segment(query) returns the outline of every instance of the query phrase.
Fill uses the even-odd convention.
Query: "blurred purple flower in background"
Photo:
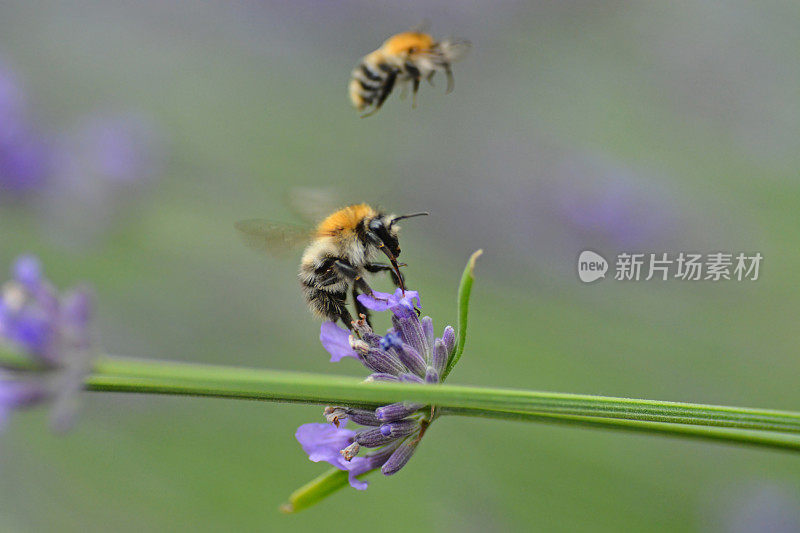
[[[375,311],[391,310],[393,326],[385,336],[376,335],[364,319],[353,322],[355,336],[331,322],[322,324],[320,338],[332,361],[338,361],[347,356],[357,359],[373,372],[366,381],[387,381],[429,384],[440,383],[441,377],[455,346],[455,332],[451,326],[446,327],[442,338],[434,338],[433,322],[430,317],[418,318],[415,304],[420,305],[418,292],[397,290],[394,294],[375,292],[371,295],[359,295],[359,301],[368,308]],[[348,471],[351,486],[361,491],[368,485],[356,477],[379,467],[384,475],[394,474],[408,462],[425,432],[436,416],[435,408],[417,403],[400,402],[370,410],[339,406],[327,406],[323,412],[329,424],[312,423],[301,425],[295,436],[312,462],[325,461],[342,470]],[[348,419],[365,427],[355,430],[344,428]],[[363,456],[358,455],[362,447],[370,450]]]
[[[401,192],[411,205],[424,203],[428,209],[436,213],[442,234],[447,235],[445,246],[466,246],[475,240],[490,243],[494,256],[506,256],[515,270],[534,265],[537,272],[545,272],[570,284],[574,282],[574,262],[581,250],[591,249],[610,254],[622,251],[672,249],[678,238],[694,247],[699,236],[690,232],[692,221],[702,216],[676,194],[669,184],[656,173],[637,168],[603,155],[570,148],[545,138],[522,142],[519,135],[491,132],[484,141],[484,149],[441,166],[436,161],[426,161],[419,167],[411,166],[408,174],[457,176],[461,187],[450,190],[431,180],[416,179]],[[499,216],[502,224],[475,224],[474,220],[494,220]]]
[[[133,113],[112,113],[97,113],[86,117],[71,131],[63,139],[59,161],[60,167],[57,171],[63,178],[75,183],[81,181],[88,184],[93,181],[111,183],[122,185],[147,183],[153,180],[160,169],[160,151],[154,125],[144,116]]]
[[[19,354],[18,359],[0,358],[0,428],[12,410],[45,402],[53,403],[51,422],[54,430],[65,430],[70,427],[75,413],[75,396],[81,390],[84,378],[90,367],[92,354],[90,324],[93,313],[93,303],[90,291],[83,286],[61,295],[44,276],[38,259],[28,255],[17,258],[12,269],[12,279],[4,284],[0,293],[0,346],[5,345]]]
[[[43,205],[53,240],[71,245],[93,241],[104,233],[113,222],[126,214],[126,208],[134,204],[161,173],[163,165],[163,145],[154,125],[145,116],[133,113],[109,113],[87,116],[75,127],[61,137],[56,150],[52,185],[47,189]]]
[[[124,212],[124,206],[133,202],[162,171],[163,145],[154,125],[147,117],[133,113],[109,112],[86,116],[74,127],[59,135],[43,135],[31,119],[27,95],[18,75],[6,64],[0,61],[0,201],[6,198],[37,200],[43,211],[53,240],[69,245],[93,239]]]
[[[670,196],[652,183],[648,183],[649,178],[624,167],[601,158],[584,157],[564,160],[556,165],[555,172],[559,179],[552,184],[549,195],[555,215],[570,227],[578,239],[589,241],[587,246],[602,244],[618,249],[627,249],[651,245],[653,241],[674,228],[677,216]]]
[[[37,132],[29,115],[24,91],[19,79],[10,67],[0,60],[0,201],[9,193],[17,195],[37,190],[46,183],[50,169],[51,157],[50,147],[45,137]]]
[[[702,505],[705,512],[701,518],[708,526],[703,530],[724,533],[747,533],[756,532],[787,533],[800,531],[800,494],[794,484],[772,479],[758,478],[732,480],[723,486],[714,486],[709,492],[709,504]]]

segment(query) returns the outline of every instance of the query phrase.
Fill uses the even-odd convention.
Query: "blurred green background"
[[[260,217],[297,222],[284,199],[295,186],[332,187],[347,201],[368,201],[398,212],[429,210],[432,216],[405,223],[402,240],[409,284],[422,291],[423,309],[440,329],[455,320],[455,289],[464,260],[478,247],[486,250],[478,266],[468,347],[450,382],[459,383],[800,410],[798,320],[800,257],[800,3],[703,3],[349,2],[299,0],[290,2],[5,2],[0,5],[0,60],[21,88],[31,127],[58,155],[48,159],[50,177],[26,191],[0,186],[0,264],[4,270],[21,251],[39,254],[49,275],[61,288],[85,279],[96,287],[103,344],[108,353],[361,376],[365,371],[351,360],[332,367],[318,341],[318,324],[307,313],[295,280],[297,256],[283,260],[253,254],[242,246],[231,227],[236,219]],[[343,491],[311,510],[289,517],[276,511],[287,495],[326,467],[309,462],[292,435],[299,424],[322,420],[319,407],[250,402],[86,393],[78,428],[62,438],[47,433],[43,410],[17,414],[0,442],[0,528],[4,531],[310,531],[365,528],[377,531],[796,531],[800,526],[800,459],[787,453],[567,427],[455,418],[438,420],[409,465],[392,479],[373,476],[367,492]],[[471,39],[474,50],[455,70],[456,90],[445,97],[443,77],[420,91],[417,110],[394,94],[378,114],[362,121],[346,100],[349,69],[388,36],[430,19],[433,34]],[[578,282],[575,261],[587,247],[612,259],[617,252],[761,252],[765,260],[757,282]],[[115,150],[124,161],[122,171],[102,159]],[[107,139],[121,128],[122,148]]]

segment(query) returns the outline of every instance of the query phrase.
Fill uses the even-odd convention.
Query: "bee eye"
[[[373,219],[369,224],[369,229],[373,231],[379,231],[383,226],[382,222],[378,219]]]

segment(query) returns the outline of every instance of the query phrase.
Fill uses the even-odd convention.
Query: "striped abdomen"
[[[360,111],[371,105],[379,108],[391,92],[394,86],[399,70],[374,53],[365,57],[352,72],[349,90],[351,100],[354,106]]]
[[[305,299],[313,313],[322,318],[334,321],[340,319],[349,327],[351,317],[346,308],[346,303],[352,282],[335,267],[336,261],[343,261],[355,268],[358,274],[363,275],[363,265],[367,260],[366,252],[363,245],[355,237],[355,232],[343,231],[336,235],[319,238],[309,245],[303,254],[298,275]],[[351,206],[334,214],[319,225],[321,230],[362,206]]]
[[[332,269],[333,261],[337,258],[331,257],[323,257],[316,261],[310,261],[301,263],[299,278],[306,301],[313,313],[322,318],[335,321],[346,312],[346,304],[349,282]]]

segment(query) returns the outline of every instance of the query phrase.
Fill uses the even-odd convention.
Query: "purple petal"
[[[314,462],[325,461],[343,470],[345,469],[342,464],[344,460],[339,452],[352,443],[356,432],[340,427],[338,428],[329,424],[314,423],[300,425],[295,436],[305,452],[309,455],[309,459]]]
[[[370,460],[364,457],[355,457],[349,462],[347,462],[345,470],[347,470],[349,475],[348,480],[352,487],[357,490],[365,490],[368,486],[368,482],[357,479],[357,476],[365,473],[373,469],[371,465],[372,464]]]
[[[359,302],[369,309],[375,311],[384,311],[391,308],[391,304],[390,299],[392,295],[388,293],[384,293],[373,290],[372,295],[360,294],[358,297]]]
[[[407,290],[404,292],[399,288],[394,292],[393,298],[397,304],[399,304],[404,301],[405,301],[412,305],[413,305],[416,300],[416,307],[421,307],[421,302],[418,291]]]
[[[391,310],[396,316],[409,316],[409,313],[416,315],[414,300],[419,307],[420,303],[420,299],[417,291],[406,291],[403,293],[401,289],[397,289],[394,294],[385,293],[373,291],[372,295],[363,294],[358,296],[358,300],[367,308],[374,311],[380,311]]]
[[[353,457],[350,461],[346,461],[339,452],[353,443],[355,435],[354,431],[323,424],[310,423],[299,426],[295,436],[305,452],[309,455],[309,459],[315,462],[324,461],[341,470],[347,471],[349,483],[355,489],[364,491],[369,484],[356,478],[380,465],[374,466],[374,460],[366,457]]]
[[[345,357],[352,357],[359,360],[358,354],[351,348],[349,339],[350,335],[349,331],[341,328],[331,321],[322,323],[320,333],[320,340],[323,346],[331,354],[330,362],[338,362]]]
[[[419,297],[417,291],[406,291],[404,296],[399,288],[390,300],[390,308],[393,314],[398,317],[412,317],[417,318],[416,309],[414,303],[415,298],[419,303]]]

